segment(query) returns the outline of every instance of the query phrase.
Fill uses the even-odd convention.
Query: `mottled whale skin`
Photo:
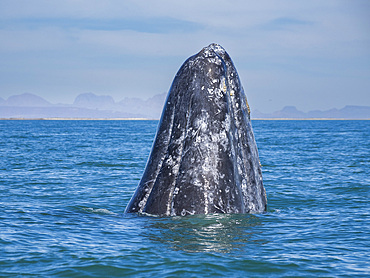
[[[141,180],[125,211],[128,213],[135,212],[161,216],[170,216],[219,213],[256,213],[265,211],[267,204],[266,192],[263,185],[261,168],[256,144],[251,124],[249,107],[238,74],[228,53],[219,44],[211,44],[184,62],[175,77],[167,97],[150,156]]]

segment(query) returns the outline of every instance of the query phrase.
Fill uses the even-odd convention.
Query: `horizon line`
[[[48,121],[57,120],[64,121],[62,120],[69,121],[90,121],[88,120],[95,121],[158,121],[161,119],[151,118],[82,118],[74,117],[70,118],[66,117],[47,117],[45,118],[0,118],[1,121],[7,121],[5,120],[13,121],[17,121],[30,120],[34,121],[38,120],[42,121],[43,120]],[[319,121],[323,120],[344,121],[363,121],[370,120],[370,118],[251,118],[251,120],[277,121],[278,120],[282,121],[305,120],[305,121],[310,120]]]

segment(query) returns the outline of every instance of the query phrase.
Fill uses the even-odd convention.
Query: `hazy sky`
[[[278,110],[287,105],[294,105],[301,110],[340,108],[346,105],[370,105],[370,0],[329,1],[324,0],[299,1],[295,0],[251,1],[242,0],[220,1],[215,0],[207,1],[196,0],[176,1],[171,0],[155,1],[100,1],[89,0],[37,1],[0,0],[0,97],[5,99],[12,95],[28,92],[41,96],[53,103],[72,103],[77,94],[90,92],[100,95],[111,95],[117,102],[126,97],[139,97],[145,99],[160,93],[167,92],[178,69],[185,60],[212,42],[220,43],[230,54],[238,71],[252,109],[268,112]]]

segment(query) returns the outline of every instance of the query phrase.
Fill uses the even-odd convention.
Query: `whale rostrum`
[[[249,106],[236,69],[228,53],[219,44],[212,44],[202,49],[198,54],[187,59],[176,74],[166,100],[153,145],[143,176],[125,211],[129,213],[136,212],[162,216],[167,216],[220,213],[256,213],[266,211],[267,202],[266,193],[263,185],[261,169],[257,147],[251,125]]]

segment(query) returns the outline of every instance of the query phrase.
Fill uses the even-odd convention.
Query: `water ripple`
[[[272,277],[301,276],[308,277],[369,276],[370,216],[369,192],[370,184],[370,127],[367,121],[254,121],[253,125],[261,159],[264,182],[268,196],[268,213],[253,215],[215,215],[161,218],[122,213],[132,195],[144,169],[157,125],[157,121],[0,121],[0,151],[2,155],[0,162],[0,277],[148,277],[152,276],[171,277],[181,276],[200,277],[226,276],[235,277]]]

